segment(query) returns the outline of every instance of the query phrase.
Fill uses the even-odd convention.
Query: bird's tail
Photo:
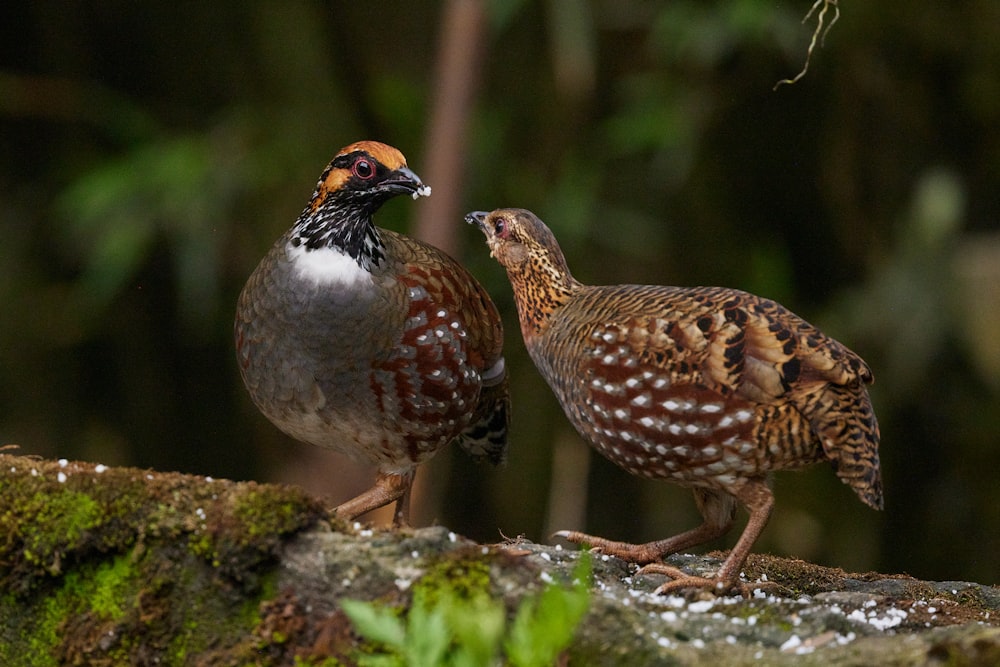
[[[498,383],[483,387],[474,419],[459,436],[458,445],[476,461],[485,460],[494,465],[499,465],[505,463],[507,451],[507,436],[510,412],[510,401],[507,379],[505,375]]]
[[[821,441],[825,455],[842,481],[852,487],[861,500],[874,509],[883,509],[883,494],[878,447],[880,439],[879,427],[866,387],[859,382],[846,385],[829,384],[818,395],[816,404],[810,412],[811,427]]]

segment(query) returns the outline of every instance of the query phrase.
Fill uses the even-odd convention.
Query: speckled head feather
[[[489,213],[477,211],[466,215],[466,222],[477,225],[486,236],[491,255],[503,266],[510,271],[528,270],[524,264],[530,260],[539,265],[556,264],[561,273],[568,273],[568,267],[556,240],[549,228],[531,212],[523,209],[510,208],[496,210]]]
[[[491,254],[506,270],[513,286],[523,333],[528,337],[539,334],[548,325],[548,316],[561,305],[568,301],[581,284],[572,277],[564,256],[553,234],[545,224],[531,212],[523,209],[507,208],[489,212],[474,212],[466,215],[466,221],[479,227],[486,237]]]

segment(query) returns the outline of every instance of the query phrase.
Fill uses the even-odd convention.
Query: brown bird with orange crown
[[[343,148],[323,171],[310,200],[291,228],[277,241],[247,281],[238,301],[235,329],[237,356],[242,378],[256,406],[278,428],[293,438],[332,450],[377,468],[375,486],[336,507],[336,515],[349,520],[395,501],[394,525],[408,524],[410,492],[416,468],[453,439],[471,455],[499,463],[505,456],[509,402],[502,350],[502,328],[496,308],[485,291],[462,266],[434,246],[374,225],[372,216],[388,200],[398,195],[427,196],[431,193],[395,148],[373,141],[362,141]]]

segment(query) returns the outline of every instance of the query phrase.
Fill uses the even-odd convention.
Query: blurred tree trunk
[[[467,132],[481,68],[482,46],[487,38],[485,3],[481,0],[451,0],[444,5],[435,79],[432,88],[434,95],[425,143],[425,157],[420,172],[433,191],[433,196],[421,201],[412,234],[454,256],[459,250],[458,226],[462,219],[461,200],[466,166]],[[447,456],[438,456],[431,466],[426,466],[416,478],[413,490],[413,503],[416,517],[440,518],[443,491],[447,486],[449,468]]]
[[[484,42],[487,38],[485,3],[481,0],[449,0],[444,8],[435,82],[432,88],[435,92],[425,144],[426,152],[422,172],[435,195],[421,204],[413,234],[453,255],[459,250],[456,229],[461,219],[460,203],[466,165],[467,130],[478,84]]]

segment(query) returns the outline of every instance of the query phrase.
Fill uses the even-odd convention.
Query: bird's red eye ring
[[[494,233],[497,237],[502,238],[507,238],[509,231],[506,221],[502,218],[498,218],[494,223]]]
[[[363,180],[368,180],[375,176],[376,170],[373,164],[367,158],[359,158],[354,163],[352,167],[352,173],[357,177]]]

